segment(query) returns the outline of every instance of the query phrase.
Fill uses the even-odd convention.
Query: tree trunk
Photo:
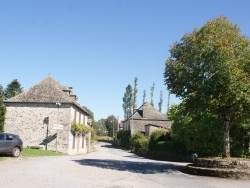
[[[224,141],[223,145],[224,143],[223,152],[223,158],[230,158],[230,134],[229,136],[230,128],[230,122],[226,120],[224,122],[223,132],[224,130],[224,134],[223,143]]]

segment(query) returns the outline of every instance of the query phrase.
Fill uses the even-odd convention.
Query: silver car
[[[23,149],[23,143],[21,139],[20,139],[18,135],[6,133],[0,133],[0,152],[1,154],[5,154],[9,153],[14,157],[18,157]]]

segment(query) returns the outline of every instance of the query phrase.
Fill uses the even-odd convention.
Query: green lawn
[[[28,148],[24,148],[20,155],[20,157],[32,157],[47,156],[61,156],[66,154],[63,153],[49,150],[34,149]]]
[[[59,152],[57,152],[49,150],[34,149],[30,148],[24,148],[19,157],[19,158],[26,157],[32,157],[49,156],[61,156],[66,155],[66,154]],[[11,154],[0,154],[0,161],[3,161],[4,160],[12,157]]]

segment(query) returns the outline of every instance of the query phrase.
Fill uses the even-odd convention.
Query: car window
[[[0,136],[0,140],[4,140],[4,135],[2,133]]]
[[[6,135],[6,140],[13,140],[14,139],[12,135]]]

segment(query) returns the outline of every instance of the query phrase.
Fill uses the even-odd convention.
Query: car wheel
[[[12,156],[14,157],[18,157],[20,154],[20,148],[16,147],[14,147],[12,151]]]

